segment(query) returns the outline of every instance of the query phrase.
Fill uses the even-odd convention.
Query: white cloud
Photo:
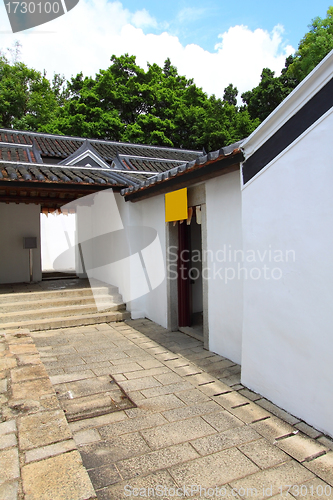
[[[152,17],[146,9],[142,9],[144,10],[136,11],[131,17],[131,21],[134,26],[138,28],[152,27],[155,28],[158,26],[156,19]]]
[[[4,6],[0,6],[0,48],[10,47],[18,39],[22,44],[22,60],[28,65],[41,71],[45,68],[49,77],[55,72],[63,74],[68,78],[82,71],[84,75],[93,75],[100,69],[109,67],[111,54],[121,55],[127,52],[136,55],[138,64],[145,67],[147,61],[162,65],[168,56],[181,73],[192,79],[208,93],[222,97],[225,86],[232,82],[242,92],[258,84],[263,67],[268,67],[279,73],[284,65],[285,57],[294,51],[292,47],[283,45],[283,28],[277,25],[271,33],[260,29],[252,31],[245,26],[235,26],[218,36],[221,40],[216,46],[214,52],[208,52],[196,44],[182,45],[177,37],[165,32],[157,35],[144,32],[142,28],[149,29],[157,26],[157,22],[145,9],[132,12],[124,8],[120,2],[112,2],[105,0],[81,0],[77,6],[64,16],[33,30],[16,34],[9,33],[9,25]]]

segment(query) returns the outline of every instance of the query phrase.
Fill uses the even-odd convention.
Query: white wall
[[[144,255],[144,259],[148,276],[150,283],[151,291],[143,297],[145,316],[166,328],[167,326],[167,294],[166,271],[166,234],[165,211],[165,198],[163,194],[140,202],[142,213],[142,225],[154,228],[157,232],[157,238],[154,243],[147,251],[146,255]],[[131,210],[135,210],[138,203],[132,204]]]
[[[76,228],[75,219],[75,214],[62,215],[64,214],[52,213],[54,214],[41,214],[41,246],[42,268],[43,271],[49,270],[66,271],[75,269],[75,232]]]
[[[242,320],[242,295],[243,291],[242,284],[242,275],[238,276],[239,253],[234,257],[234,251],[242,251],[241,206],[241,197],[239,171],[208,180],[206,186],[207,234],[207,248],[209,252],[207,264],[209,268],[208,297],[209,345],[209,349],[240,364],[241,358]],[[229,250],[233,251],[229,257]]]
[[[37,237],[37,249],[33,249],[33,281],[41,281],[41,258],[40,235],[40,206],[31,204],[18,204],[12,203],[8,204],[0,203],[0,283],[11,283],[30,282],[29,265],[29,250],[23,248],[23,237]]]
[[[89,278],[94,278],[118,287],[123,299],[131,313],[133,318],[146,317],[166,327],[167,323],[167,307],[165,269],[165,236],[164,195],[135,203],[125,202],[124,198],[118,194],[113,194],[112,190],[107,190],[92,196],[90,205],[78,207],[77,215],[78,227],[78,243],[94,238],[84,258]],[[126,232],[137,231],[138,237],[144,232],[144,227],[152,228],[154,237],[150,244],[146,245],[144,236],[141,248],[131,248],[132,241],[126,236]],[[117,249],[118,259],[114,259],[114,249],[108,243],[102,244],[98,237],[109,234],[117,231],[119,237]],[[122,250],[119,256],[119,246]]]
[[[271,400],[279,406],[328,434],[333,435],[333,394],[332,390],[333,370],[332,354],[333,350],[333,267],[332,263],[333,247],[333,198],[332,194],[333,176],[331,147],[333,124],[333,113],[329,113],[247,185],[242,192],[244,239],[244,250],[260,251],[262,256],[268,251],[264,262],[270,270],[258,280],[248,279],[244,281],[244,320],[242,358],[242,383]],[[271,274],[272,268],[280,268],[281,279],[273,279]],[[254,263],[246,263],[250,269]],[[286,254],[290,250],[294,252],[295,260],[292,253]],[[275,271],[275,277],[279,276],[280,272]]]

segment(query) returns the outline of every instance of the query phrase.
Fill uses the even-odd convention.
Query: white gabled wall
[[[40,205],[27,204],[4,203],[0,203],[0,283],[11,283],[30,282],[29,265],[29,250],[23,248],[23,237],[37,237],[37,249],[33,249],[33,281],[40,281],[42,277],[41,270],[41,255],[40,232]]]
[[[242,193],[243,217],[243,238],[245,251],[259,250],[262,256],[271,248],[271,257],[266,253],[265,263],[271,268],[279,268],[281,272],[275,272],[276,278],[281,274],[281,279],[249,279],[244,281],[244,319],[242,357],[242,383],[271,400],[279,406],[328,434],[333,435],[333,394],[332,390],[333,370],[332,356],[333,348],[332,326],[333,322],[333,267],[332,263],[333,247],[333,199],[332,194],[333,176],[331,147],[333,124],[333,113],[329,112],[245,187]],[[247,262],[249,269],[254,264]]]
[[[209,348],[209,349],[240,364],[241,358],[242,328],[242,304],[243,298],[242,275],[238,268],[243,266],[241,262],[242,242],[241,211],[241,198],[239,170],[210,180],[206,182],[207,237],[207,267],[209,268],[208,293]],[[236,259],[234,254],[237,250]]]

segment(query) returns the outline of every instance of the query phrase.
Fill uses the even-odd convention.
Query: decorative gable
[[[110,168],[110,165],[106,163],[93,146],[88,140],[85,140],[83,144],[72,154],[68,157],[59,163],[59,165],[74,166],[79,166],[93,168]]]

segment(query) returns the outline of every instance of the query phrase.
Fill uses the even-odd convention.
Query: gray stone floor
[[[0,500],[96,500],[95,492],[88,474],[83,464],[64,414],[60,406],[53,387],[28,330],[0,330]]]
[[[203,343],[179,332],[169,332],[146,319],[124,322],[31,333],[55,388],[64,383],[80,382],[81,386],[96,387],[96,391],[86,395],[99,397],[98,380],[104,392],[107,378],[111,374],[138,407],[70,423],[70,428],[99,500],[134,498],[222,498],[226,499],[267,498],[304,499],[333,498],[333,443],[319,432],[240,385],[240,367],[228,360],[203,349]]]
[[[24,283],[4,284],[0,284],[0,294],[17,293],[26,293],[33,292],[50,291],[75,288],[75,289],[82,288],[90,288],[90,284],[88,279],[73,278],[71,279],[65,278],[67,279],[49,280],[42,281],[35,283]]]

